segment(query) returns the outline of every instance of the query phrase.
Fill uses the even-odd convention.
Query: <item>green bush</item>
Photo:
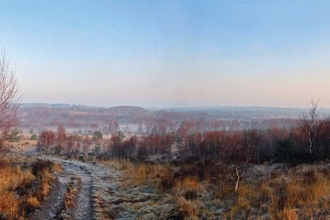
[[[98,141],[103,139],[103,134],[99,131],[95,131],[93,135],[93,139],[94,141]]]
[[[37,135],[36,134],[32,134],[30,138],[30,140],[37,140]]]
[[[290,139],[285,139],[283,140],[279,140],[275,149],[273,153],[274,160],[275,162],[291,164],[294,160],[294,148],[293,144]]]
[[[15,129],[11,131],[11,133],[5,136],[5,139],[12,143],[12,142],[16,142],[20,141],[20,138],[22,137],[19,136],[20,132],[19,130]]]

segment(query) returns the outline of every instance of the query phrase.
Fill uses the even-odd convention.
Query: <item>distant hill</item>
[[[20,108],[33,108],[40,107],[57,108],[63,108],[67,109],[72,107],[74,105],[66,104],[61,104],[63,103],[55,104],[39,103],[21,103],[20,106]]]
[[[38,103],[24,103],[20,104],[20,109],[24,109],[32,108],[45,107],[51,109],[65,109],[73,111],[93,112],[96,113],[108,113],[116,115],[120,115],[125,114],[125,115],[130,114],[142,113],[146,111],[149,112],[149,110],[147,110],[141,107],[133,106],[123,106],[107,107],[109,108],[103,107],[97,107],[82,105],[83,104],[76,105],[60,103],[56,104]]]
[[[227,129],[228,127],[243,128],[249,126],[261,126],[268,127],[267,123],[272,126],[277,126],[286,127],[296,123],[296,121],[303,112],[308,112],[308,109],[298,108],[255,107],[218,107],[164,108],[157,108],[150,109],[134,106],[96,107],[81,105],[59,104],[33,103],[24,103],[20,105],[19,118],[21,123],[20,127],[24,129],[39,129],[49,128],[54,129],[60,125],[65,125],[65,127],[75,130],[94,130],[101,129],[105,131],[113,129],[113,126],[117,124],[127,130],[131,128],[137,129],[138,126],[142,127],[146,132],[150,131],[155,125],[166,124],[166,126],[177,129],[182,122],[186,122],[206,127],[215,126],[219,129]],[[330,109],[319,108],[318,111],[319,116],[325,117],[330,115]]]

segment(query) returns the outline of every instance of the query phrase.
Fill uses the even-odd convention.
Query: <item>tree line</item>
[[[312,102],[312,108],[306,113],[302,114],[296,125],[289,128],[280,128],[276,127],[265,129],[261,129],[253,128],[241,130],[219,130],[203,132],[185,131],[180,127],[176,131],[168,132],[153,132],[149,135],[129,136],[127,137],[120,131],[105,140],[100,130],[94,132],[93,136],[72,134],[68,134],[65,130],[64,126],[59,126],[57,131],[44,130],[40,133],[37,143],[39,150],[46,153],[77,155],[81,153],[92,153],[105,159],[112,158],[124,159],[125,158],[133,158],[140,161],[147,160],[150,156],[161,155],[163,159],[182,159],[193,158],[196,160],[212,160],[231,163],[239,162],[242,163],[261,163],[266,161],[273,160],[280,162],[307,162],[321,160],[330,159],[330,118],[320,118],[316,112],[318,103]]]

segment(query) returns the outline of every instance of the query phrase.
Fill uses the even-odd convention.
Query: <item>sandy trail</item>
[[[64,171],[60,174],[55,174],[58,179],[58,182],[54,183],[49,195],[40,209],[33,213],[30,219],[56,219],[56,214],[64,198],[66,188],[70,180],[73,176],[81,178],[81,189],[78,193],[76,199],[76,204],[71,211],[70,216],[72,219],[81,220],[92,219],[93,210],[92,205],[92,179],[90,173],[84,168],[85,166],[79,162],[63,160],[58,158],[44,157],[38,157],[41,159],[45,159],[53,161],[61,164]]]

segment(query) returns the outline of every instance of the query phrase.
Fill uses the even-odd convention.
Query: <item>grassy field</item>
[[[171,164],[134,164],[122,161],[120,162],[111,162],[111,166],[115,166],[124,172],[123,184],[127,187],[134,187],[138,185],[148,185],[157,188],[157,192],[169,201],[175,202],[177,211],[183,219],[328,219],[330,214],[330,167],[326,164],[303,165],[293,168],[287,168],[283,164],[253,165],[242,175],[242,180],[236,193],[235,190],[235,179],[230,178],[223,182],[215,177],[211,167],[205,167],[203,176],[198,173],[198,167],[195,165],[181,165],[179,166]]]
[[[309,165],[305,164],[294,167],[288,167],[284,164],[268,163],[256,165],[247,164],[241,170],[241,178],[237,192],[235,188],[237,179],[230,165],[219,164],[215,162],[197,161],[189,161],[176,163],[168,161],[158,162],[147,162],[135,163],[124,160],[117,160],[93,161],[99,165],[111,167],[119,171],[121,177],[118,191],[123,191],[119,200],[132,202],[137,213],[147,205],[151,213],[154,207],[166,207],[166,204],[174,204],[175,213],[179,219],[298,219],[329,219],[330,213],[330,165],[326,162],[321,162]],[[33,142],[25,139],[12,145],[13,152],[3,154],[0,160],[0,219],[24,219],[42,203],[49,192],[52,182],[56,180],[51,173],[56,172],[61,172],[61,166],[56,163],[25,156],[19,153],[33,148]],[[141,198],[128,198],[132,195],[124,193],[135,188],[138,192],[147,189],[155,189],[154,194],[143,203]],[[66,195],[63,205],[67,208],[74,202],[70,200],[75,191]],[[79,179],[73,179],[72,184],[79,185]],[[115,212],[108,211],[108,216],[116,216]]]

